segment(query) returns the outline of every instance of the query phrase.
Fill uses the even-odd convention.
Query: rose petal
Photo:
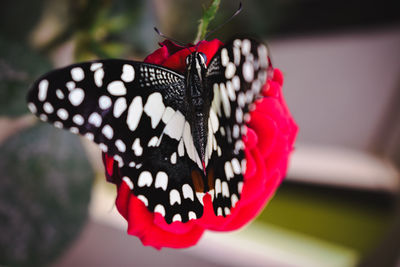
[[[251,116],[251,120],[249,123],[250,126],[257,135],[263,137],[259,139],[257,146],[263,156],[266,158],[271,151],[273,147],[274,142],[276,142],[276,136],[278,132],[276,122],[269,117],[264,114],[265,113],[260,112],[256,109]],[[265,102],[262,103],[261,105]]]
[[[248,124],[247,134],[243,138],[245,145],[245,155],[247,162],[246,172],[244,176],[244,184],[241,197],[235,208],[231,208],[231,215],[224,217],[215,215],[210,195],[206,194],[203,198],[204,208],[203,217],[186,223],[176,222],[167,224],[164,218],[158,213],[152,213],[146,207],[132,192],[127,184],[122,180],[118,166],[111,156],[103,153],[103,160],[106,170],[107,179],[118,185],[118,195],[116,201],[117,209],[128,222],[128,233],[138,236],[144,245],[149,245],[159,249],[163,247],[181,248],[191,246],[197,243],[205,229],[228,231],[241,227],[250,221],[260,212],[267,201],[271,198],[287,169],[288,156],[291,151],[298,129],[284,101],[281,91],[283,76],[279,70],[275,68],[272,80],[267,81],[263,88],[263,94],[267,97],[255,105],[256,109],[251,114],[251,119]],[[203,52],[207,57],[207,65],[222,45],[220,41],[216,39],[209,42],[203,41],[199,42],[197,46],[183,47],[168,40],[160,43],[160,48],[146,58],[145,62],[162,65],[184,74],[186,68],[185,59],[193,51]]]
[[[232,216],[232,219],[226,224],[225,224],[223,229],[220,229],[220,231],[230,231],[238,229],[242,227],[248,223],[261,212],[266,204],[272,197],[277,188],[280,183],[279,176],[277,172],[276,174],[270,177],[269,181],[264,188],[264,189],[258,196],[258,197],[253,199],[253,201],[245,203],[243,202],[238,204],[237,216]]]
[[[173,233],[180,234],[184,234],[190,232],[195,227],[196,227],[194,220],[184,223],[177,221],[170,224],[167,223],[162,215],[158,213],[155,213],[154,220],[154,224],[164,230]]]

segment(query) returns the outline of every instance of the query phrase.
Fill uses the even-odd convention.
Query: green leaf
[[[0,115],[17,116],[28,112],[26,101],[26,95],[31,84],[41,75],[51,69],[51,65],[46,59],[35,52],[25,45],[20,43],[7,40],[0,36]]]
[[[0,265],[15,266],[42,266],[48,264],[58,256],[76,237],[84,223],[87,216],[87,211],[94,173],[77,136],[49,125],[41,123],[10,138],[0,146],[0,254]]]
[[[220,0],[213,0],[210,5],[205,11],[202,18],[200,19],[198,29],[197,35],[194,42],[195,43],[199,42],[199,41],[204,39],[207,33],[208,26],[209,24],[214,18],[218,9],[220,4]]]

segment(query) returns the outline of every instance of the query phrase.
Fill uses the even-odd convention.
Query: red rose
[[[128,234],[134,235],[140,238],[143,244],[152,246],[158,249],[165,247],[182,248],[191,246],[196,244],[203,233],[205,229],[221,231],[228,231],[238,229],[247,223],[259,213],[278,187],[286,173],[289,154],[292,150],[296,134],[298,129],[284,101],[281,90],[283,79],[282,73],[275,68],[272,80],[267,81],[263,88],[263,92],[266,97],[256,103],[256,109],[250,113],[251,117],[247,124],[248,128],[247,134],[244,138],[247,166],[241,198],[235,207],[231,209],[231,215],[224,217],[215,215],[212,207],[211,196],[207,194],[204,197],[204,212],[201,218],[184,223],[180,222],[174,222],[168,225],[160,214],[150,212],[141,201],[130,190],[130,181],[121,179],[118,166],[111,156],[103,153],[103,158],[106,169],[107,180],[116,184],[118,188],[118,195],[116,201],[117,209],[128,222]],[[160,48],[147,57],[144,61],[164,66],[183,73],[185,69],[185,60],[190,51],[194,51],[194,47],[185,48],[167,40],[162,43]],[[212,58],[222,44],[218,39],[210,41],[202,41],[198,44],[197,51],[205,53],[208,58]]]

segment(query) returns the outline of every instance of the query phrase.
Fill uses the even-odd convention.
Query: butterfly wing
[[[256,41],[249,39],[234,39],[219,50],[210,62],[206,76],[207,87],[213,90],[213,96],[211,104],[209,122],[209,130],[207,146],[208,156],[206,160],[208,172],[212,171],[214,175],[213,183],[214,195],[213,206],[216,214],[225,216],[230,214],[230,209],[235,206],[240,197],[243,184],[243,177],[246,167],[246,162],[244,150],[243,136],[246,132],[245,122],[249,117],[249,111],[254,108],[255,102],[261,95],[261,90],[266,80],[268,72],[271,68],[268,58],[268,52],[266,46]]]
[[[193,195],[193,182],[184,180],[185,177],[190,177],[194,163],[184,157],[183,136],[185,121],[185,84],[183,76],[171,70],[151,64],[124,60],[103,60],[72,65],[46,74],[35,83],[28,94],[28,106],[32,112],[45,121],[53,123],[56,127],[68,129],[72,132],[86,137],[98,144],[103,151],[114,157],[120,168],[120,174],[131,182],[133,193],[152,211],[158,212],[164,216],[167,222],[178,220],[185,221],[202,216],[202,204]]]

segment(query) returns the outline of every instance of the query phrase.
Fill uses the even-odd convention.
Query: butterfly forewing
[[[183,77],[177,73],[152,65],[130,61],[114,60],[91,62],[74,65],[54,71],[38,80],[34,85],[28,96],[29,107],[38,114],[41,119],[53,122],[56,127],[65,128],[75,133],[79,133],[98,143],[103,151],[121,158],[120,165],[129,164],[131,159],[141,156],[142,152],[140,143],[144,143],[152,135],[160,134],[171,114],[177,112],[184,113],[184,110],[178,110],[182,107],[183,95]]]
[[[235,206],[240,197],[243,185],[243,178],[246,168],[246,162],[244,150],[243,136],[246,132],[245,122],[249,117],[249,111],[254,107],[256,99],[261,97],[261,90],[266,81],[269,65],[267,49],[264,45],[256,41],[248,39],[235,39],[223,46],[210,62],[206,76],[207,87],[214,92],[210,112],[210,122],[211,128],[206,150],[210,151],[208,169],[214,171],[214,199],[213,204],[216,215],[230,215],[230,209]]]
[[[183,177],[189,177],[195,164],[185,157],[185,148],[181,145],[185,122],[184,87],[184,79],[182,75],[168,69],[155,65],[137,62],[120,60],[105,60],[101,61],[83,63],[56,70],[40,78],[33,86],[28,96],[28,105],[31,111],[45,121],[53,123],[56,127],[63,128],[82,135],[97,143],[103,151],[114,157],[120,168],[121,175],[131,180],[134,194],[138,196],[149,209],[161,213],[167,221],[180,220],[186,221],[192,218],[199,218],[202,214],[202,206],[193,191],[193,183],[182,181]]]

